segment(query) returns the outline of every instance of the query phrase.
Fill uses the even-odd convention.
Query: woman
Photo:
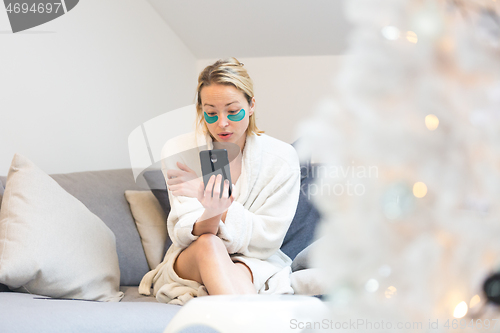
[[[300,169],[298,157],[292,146],[262,133],[255,124],[255,100],[252,81],[241,63],[234,58],[226,60],[220,60],[205,68],[199,76],[197,92],[197,131],[168,140],[162,151],[162,170],[166,179],[172,209],[168,217],[167,226],[172,243],[162,263],[143,278],[139,290],[142,294],[149,295],[151,284],[154,283],[154,293],[159,301],[182,305],[194,296],[226,294],[277,293],[294,293],[289,281],[291,259],[279,250],[297,207],[300,183]],[[229,182],[225,183],[221,194],[221,178],[212,177],[205,187],[200,178],[199,150],[225,148],[229,151],[231,179],[233,183],[232,195],[228,196]]]

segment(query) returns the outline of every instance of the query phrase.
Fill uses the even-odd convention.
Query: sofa
[[[0,285],[0,332],[162,332],[181,307],[176,305],[158,303],[153,296],[143,296],[138,293],[138,286],[142,278],[154,264],[148,261],[144,243],[125,193],[152,192],[159,208],[165,211],[169,209],[164,181],[159,170],[151,170],[146,178],[150,188],[136,182],[130,169],[81,172],[46,176],[24,157],[16,155],[19,165],[11,167],[8,181],[6,176],[0,176],[0,273],[6,263],[5,257],[20,255],[15,258],[15,264],[31,260],[30,256],[43,258],[40,262],[21,266],[28,270],[37,265],[52,265],[50,269],[38,268],[30,279],[37,279],[41,281],[23,290],[16,285],[16,280],[7,274]],[[110,231],[107,240],[112,240],[116,250],[116,257],[110,256],[116,263],[116,268],[111,264],[96,266],[103,270],[115,270],[118,274],[116,279],[107,277],[101,281],[85,282],[98,288],[115,283],[117,289],[109,299],[103,298],[104,292],[98,291],[96,299],[112,301],[91,301],[77,297],[60,297],[49,287],[48,295],[35,293],[31,290],[45,290],[43,285],[52,283],[50,272],[55,270],[65,275],[68,282],[62,284],[64,288],[73,283],[71,279],[86,275],[86,271],[78,271],[82,265],[73,263],[82,255],[77,252],[83,248],[83,252],[92,254],[90,259],[100,260],[112,251],[93,245],[104,231],[100,231],[88,234],[80,229],[82,221],[64,231],[64,235],[58,234],[59,230],[48,230],[61,203],[67,199],[75,200],[63,206],[75,205],[80,209],[88,209],[90,216],[104,223],[102,227]],[[16,240],[24,246],[14,254],[2,253],[2,247],[10,247],[16,236],[26,231],[26,226],[15,234],[2,223],[13,209],[6,204],[9,187],[22,186],[15,182],[29,182],[23,186],[35,189],[42,200],[51,200],[50,188],[60,186],[64,193],[58,195],[66,196],[47,209],[49,215],[47,231],[38,232],[35,240],[22,244],[26,239]],[[302,189],[295,217],[283,243],[282,250],[294,260],[292,276],[301,270],[308,269],[307,258],[308,245],[313,241],[315,227],[320,218],[319,213],[311,203],[307,191],[308,184],[313,180],[310,164],[302,167]],[[58,246],[58,238],[70,238],[64,246],[75,245],[75,249],[50,254],[50,248]],[[25,175],[13,178],[26,167],[35,168],[42,180],[32,179]],[[296,288],[296,294],[318,294],[307,282],[301,281],[302,285]],[[61,229],[70,224],[69,220],[79,216],[71,212],[66,212]],[[206,327],[192,327],[185,332],[214,332]],[[49,245],[38,244],[51,236],[53,232],[57,236],[46,241]],[[17,203],[22,206],[28,199],[28,194]],[[37,244],[36,250],[23,250],[32,247],[33,242]],[[76,232],[76,239],[69,236],[72,232]],[[45,251],[50,258],[44,258]],[[167,243],[162,250],[164,255]],[[32,209],[28,206],[24,211]]]

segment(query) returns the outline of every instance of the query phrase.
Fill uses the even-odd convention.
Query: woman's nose
[[[222,127],[227,127],[229,125],[229,121],[225,115],[220,115],[219,126]]]

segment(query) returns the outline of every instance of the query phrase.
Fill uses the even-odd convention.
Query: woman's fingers
[[[226,210],[231,205],[234,200],[233,196],[229,196],[229,180],[222,181],[223,177],[219,174],[220,175],[212,175],[207,183],[206,188],[203,182],[200,182],[197,197],[200,202],[207,209],[208,209],[215,214],[220,214],[217,212],[222,212]],[[223,185],[222,191],[221,188],[222,183]]]
[[[168,186],[180,184],[184,182],[180,177],[175,178],[167,179],[166,183]]]
[[[181,178],[183,171],[173,169],[169,169],[168,171],[167,169],[167,179],[166,181],[167,185],[173,185],[178,184],[183,182],[183,180]]]
[[[177,166],[182,170],[186,171],[187,172],[193,172],[193,170],[191,169],[186,165],[180,162],[177,162]]]
[[[228,198],[229,196],[229,181],[227,178],[225,181],[224,179],[224,184],[223,193],[222,197],[224,198]]]
[[[168,169],[167,172],[167,176],[169,179],[173,177],[177,177],[182,175],[183,173],[183,171],[179,170],[172,169]]]
[[[187,168],[185,169],[187,170],[179,170],[171,169],[167,170],[167,179],[166,181],[167,185],[171,185],[180,184],[184,182],[189,181],[193,179],[198,178],[195,173],[195,172],[190,169],[186,166],[179,162],[176,162],[179,164]]]
[[[222,175],[220,174],[219,173],[216,177],[215,186],[214,184],[213,193],[213,197],[216,198],[220,198],[221,196],[221,189]]]
[[[180,162],[177,162],[177,166],[182,170],[176,169],[170,169],[166,170],[165,177],[166,184],[169,189],[171,189],[172,193],[177,196],[185,196],[193,198],[198,198],[199,184],[204,182],[196,174],[196,173],[184,164]]]
[[[204,194],[207,197],[212,197],[212,193],[214,186],[215,179],[215,175],[212,175],[209,180],[205,189]]]

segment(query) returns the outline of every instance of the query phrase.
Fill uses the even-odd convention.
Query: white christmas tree
[[[324,102],[312,118],[300,128],[306,140],[303,147],[323,163],[314,198],[324,218],[317,235],[323,240],[315,252],[315,264],[325,270],[333,318],[357,320],[361,318],[374,323],[416,323],[417,327],[407,325],[397,331],[446,331],[451,329],[477,331],[478,322],[485,330],[485,320],[489,319],[489,331],[500,331],[500,322],[493,322],[500,314],[496,307],[484,305],[487,300],[482,290],[485,279],[500,268],[500,0],[451,1],[397,0],[345,0],[346,16],[355,26],[341,72],[335,80],[335,100]]]

